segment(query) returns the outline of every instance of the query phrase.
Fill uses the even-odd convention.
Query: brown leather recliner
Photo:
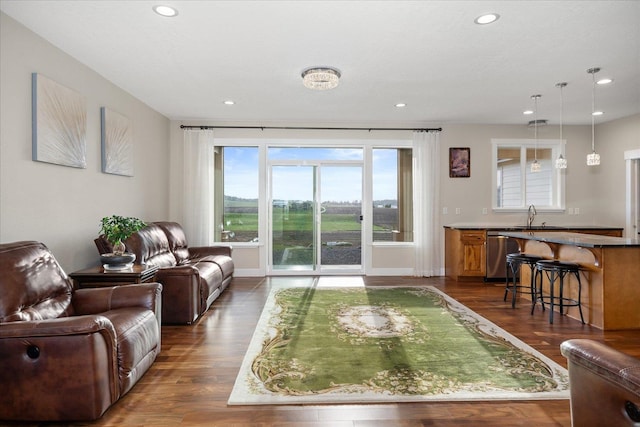
[[[114,403],[131,389],[153,363],[160,351],[161,292],[162,286],[158,283],[137,284],[103,288],[74,290],[72,283],[45,244],[33,241],[0,244],[0,383],[3,389],[0,401],[0,420],[14,420],[61,421],[97,419]]]
[[[606,345],[596,341],[585,339],[573,339],[561,343],[561,352],[567,358],[569,375],[572,425],[576,427],[591,426],[640,426],[640,360],[618,351]]]

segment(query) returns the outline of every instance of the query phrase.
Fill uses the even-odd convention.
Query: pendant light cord
[[[560,116],[560,142],[562,145],[563,141],[563,103],[564,105],[563,96],[563,89],[565,85],[566,87],[566,83],[559,83],[561,97]]]
[[[595,84],[596,86],[595,74],[597,71],[593,70],[595,71],[591,72],[592,76],[592,112],[591,116],[592,138],[592,152],[595,152],[595,114],[594,116],[595,110]]]
[[[534,151],[534,159],[537,163],[537,156],[538,134],[537,130],[538,120],[538,98],[542,95],[533,95],[532,98],[534,98],[535,119],[534,120],[534,136],[535,140]]]

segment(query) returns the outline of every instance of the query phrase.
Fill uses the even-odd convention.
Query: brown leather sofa
[[[155,280],[163,284],[162,320],[167,324],[191,324],[207,311],[213,302],[232,281],[234,270],[234,265],[231,255],[232,250],[229,246],[189,247],[185,233],[181,225],[175,222],[152,222],[125,241],[127,251],[136,254],[136,263],[141,264],[154,265],[159,267]],[[111,246],[102,236],[95,240],[99,253],[111,252]]]
[[[618,351],[602,343],[585,339],[573,339],[561,343],[561,352],[567,358],[569,375],[572,425],[576,427],[601,426],[640,426],[640,360]]]
[[[160,351],[160,311],[162,286],[158,283],[136,284],[115,287],[74,290],[73,284],[44,244],[33,241],[0,244],[0,383],[3,387],[0,402],[0,420],[63,421],[97,419],[114,403],[129,391],[151,366]]]

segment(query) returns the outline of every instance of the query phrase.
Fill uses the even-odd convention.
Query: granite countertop
[[[591,248],[620,247],[640,247],[640,240],[637,238],[630,238],[616,237],[567,232],[516,232],[507,231],[499,233],[503,236],[552,243]]]
[[[454,223],[456,224],[445,225],[444,228],[464,230],[476,230],[499,231],[508,231],[531,230],[537,231],[554,230],[623,230],[623,227],[604,226],[594,225],[555,226],[545,225],[546,226],[539,225],[535,225],[528,227],[525,225],[512,225],[492,224],[470,223]]]

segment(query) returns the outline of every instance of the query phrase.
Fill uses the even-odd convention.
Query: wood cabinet
[[[445,271],[447,276],[458,280],[475,279],[484,277],[486,272],[486,231],[482,229],[473,230],[469,229],[462,230],[445,228]]]

